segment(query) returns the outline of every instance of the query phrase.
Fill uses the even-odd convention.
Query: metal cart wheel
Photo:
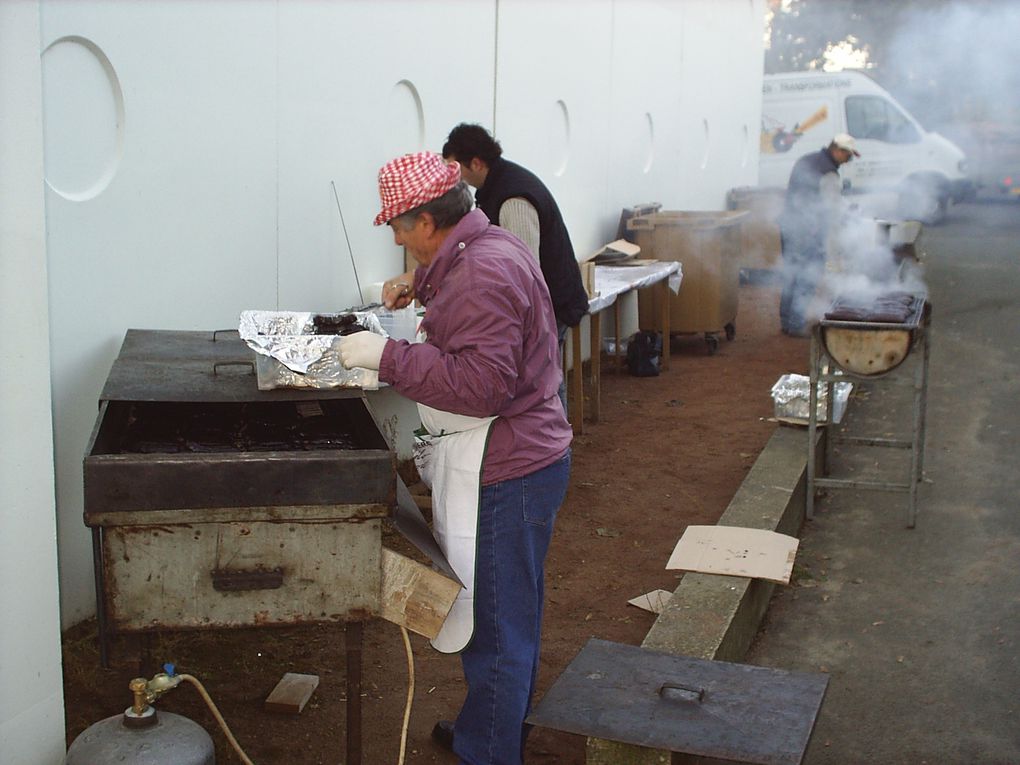
[[[705,340],[708,350],[709,355],[714,355],[717,351],[719,347],[719,341],[718,337],[712,334],[705,334]]]
[[[724,328],[727,341],[731,341],[735,338],[736,332],[735,325],[731,322],[726,324]]]

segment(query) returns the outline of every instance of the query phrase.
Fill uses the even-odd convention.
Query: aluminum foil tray
[[[377,389],[380,385],[377,371],[358,368],[346,370],[340,361],[337,343],[341,336],[313,334],[313,319],[318,314],[309,312],[269,311],[250,310],[242,312],[239,321],[239,335],[256,353],[256,372],[258,389],[263,390],[282,388],[311,388],[315,389],[346,388]],[[375,314],[370,312],[354,312],[355,320],[369,331],[388,337]]]
[[[791,421],[808,425],[809,411],[810,379],[806,376],[796,374],[786,374],[781,376],[771,389],[776,420]],[[833,419],[835,423],[841,422],[853,386],[852,382],[836,382],[834,386]],[[826,385],[819,382],[816,414],[818,423],[824,423],[826,412]]]

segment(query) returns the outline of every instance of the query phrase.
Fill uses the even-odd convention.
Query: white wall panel
[[[499,39],[497,53],[495,133],[507,158],[525,166],[541,178],[554,195],[568,227],[576,253],[583,256],[604,243],[608,156],[610,143],[611,69],[613,37],[612,4],[609,0],[569,0],[554,3],[535,0],[500,0],[498,7]]]
[[[682,164],[684,180],[679,201],[681,209],[722,209],[728,188],[754,184],[757,180],[757,147],[751,144],[759,128],[761,99],[760,92],[763,49],[762,37],[764,4],[761,0],[687,0],[683,5],[684,18],[683,75],[681,83]]]
[[[82,496],[81,458],[95,419],[97,397],[124,333],[129,327],[199,329],[236,326],[238,311],[253,304],[274,304],[276,297],[276,145],[275,5],[264,3],[203,2],[189,3],[56,2],[42,4],[43,80],[47,173],[59,181],[47,189],[47,244],[50,267],[50,311],[63,616],[66,624],[92,612],[90,537],[81,522]],[[90,99],[107,115],[115,87],[122,93],[123,115],[112,152],[100,121],[85,132],[65,129],[79,108],[87,118]],[[77,156],[118,156],[112,176],[88,186],[89,171],[60,166]],[[88,64],[89,50],[102,51],[112,76],[77,76],[74,62]],[[97,177],[110,164],[92,160]],[[71,179],[72,196],[59,186]]]
[[[333,190],[334,183],[363,288],[394,274],[403,263],[388,231],[371,225],[378,208],[375,174],[383,163],[404,152],[441,148],[449,129],[462,120],[493,127],[508,156],[544,179],[560,204],[578,254],[587,254],[614,236],[622,206],[654,200],[676,209],[720,209],[727,188],[755,182],[758,132],[764,0],[429,0],[286,0],[215,0],[198,1],[43,0],[41,13],[43,86],[45,159],[51,187],[46,191],[53,399],[64,623],[92,613],[91,565],[87,531],[81,524],[81,461],[103,382],[128,327],[199,329],[234,326],[244,308],[337,309],[360,301]],[[383,422],[400,409],[390,394],[378,397]]]
[[[0,561],[0,612],[4,623],[0,630],[0,759],[6,765],[56,765],[64,760],[64,721],[59,626],[57,557],[52,436],[50,413],[48,320],[45,311],[47,288],[43,170],[43,150],[39,2],[0,3],[0,325],[0,386],[5,393],[0,400]]]
[[[331,182],[335,185],[362,289],[402,271],[403,257],[388,229],[372,226],[379,204],[376,180],[379,167],[396,156],[425,149],[439,152],[450,129],[460,121],[488,120],[492,112],[494,2],[398,2],[280,4],[280,299],[282,308],[336,309],[356,304],[360,300]],[[457,34],[457,30],[478,30],[477,34]],[[365,301],[377,299],[366,291]]]
[[[614,3],[612,92],[613,98],[609,117],[612,128],[609,154],[611,165],[608,188],[608,206],[604,216],[616,226],[622,208],[653,201],[660,202],[668,209],[677,209],[685,183],[682,148],[685,143],[681,111],[684,43],[683,4],[664,0],[638,0]]]

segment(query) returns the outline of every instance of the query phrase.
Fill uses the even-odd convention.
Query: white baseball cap
[[[839,148],[851,152],[855,157],[860,157],[860,153],[856,148],[856,143],[854,138],[850,135],[846,133],[839,133],[834,136],[832,140],[832,144]]]

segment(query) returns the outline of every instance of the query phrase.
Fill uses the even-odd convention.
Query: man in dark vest
[[[551,297],[558,325],[561,350],[567,328],[577,325],[588,309],[588,299],[566,226],[553,196],[539,178],[526,169],[503,158],[501,145],[480,125],[461,123],[451,131],[442,151],[444,158],[455,160],[461,165],[462,178],[476,189],[475,202],[492,223],[508,230],[520,239],[537,258]],[[566,410],[564,384],[560,392]]]
[[[784,209],[779,219],[784,265],[784,284],[780,304],[781,329],[786,335],[805,336],[808,330],[805,312],[824,270],[828,234],[838,216],[842,188],[838,171],[840,166],[859,155],[853,137],[847,134],[837,134],[827,147],[801,157],[793,166],[786,194]]]

